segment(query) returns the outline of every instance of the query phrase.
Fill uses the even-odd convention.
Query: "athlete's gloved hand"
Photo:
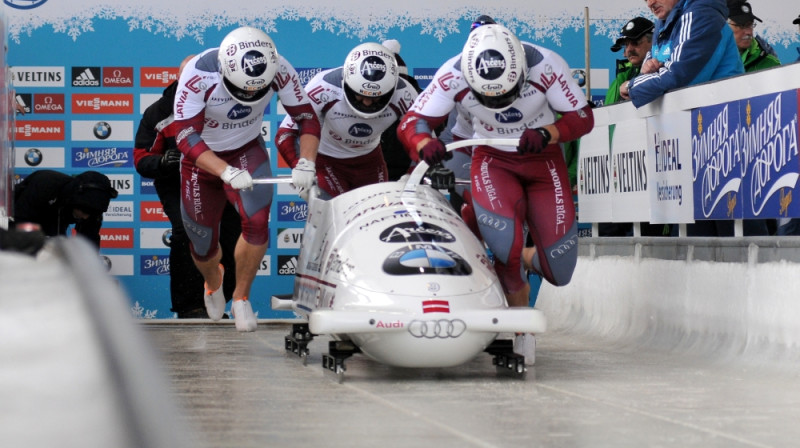
[[[524,131],[519,141],[517,149],[518,153],[523,154],[529,153],[538,154],[548,145],[551,139],[551,133],[546,129],[541,127],[539,128],[531,129],[529,128]]]
[[[176,170],[180,163],[181,157],[181,152],[176,148],[170,148],[165,151],[162,155],[159,164],[159,171],[163,174],[169,174]]]
[[[444,167],[440,164],[436,164],[428,169],[425,175],[430,181],[430,186],[435,189],[440,190],[451,190],[455,188],[455,176],[452,170]]]
[[[433,138],[424,145],[419,151],[419,157],[431,166],[435,165],[443,160],[447,160],[453,156],[448,153],[444,144],[440,139]]]
[[[292,185],[299,190],[299,194],[306,202],[311,188],[315,183],[316,179],[316,174],[315,163],[301,157],[298,162],[292,170]]]
[[[253,185],[253,180],[249,172],[232,166],[228,165],[220,176],[220,177],[225,183],[238,190],[245,189],[252,189]]]

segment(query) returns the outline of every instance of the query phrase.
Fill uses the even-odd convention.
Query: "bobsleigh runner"
[[[490,354],[497,369],[522,376],[526,370],[523,357],[513,352],[511,339],[497,339],[500,333],[543,333],[547,323],[542,312],[531,308],[509,308],[485,247],[473,234],[442,193],[421,183],[428,164],[421,162],[406,180],[364,186],[329,200],[321,200],[312,192],[291,298],[272,296],[272,309],[293,311],[301,318],[285,338],[286,350],[302,357],[305,365],[309,353],[308,345],[316,335],[330,335],[329,353],[323,355],[322,364],[342,381],[347,357],[359,353],[389,366],[418,368],[451,367],[465,363],[484,351]],[[480,144],[517,144],[517,139],[464,140],[446,146],[448,150]]]

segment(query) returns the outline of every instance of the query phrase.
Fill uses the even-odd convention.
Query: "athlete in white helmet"
[[[347,56],[343,66],[320,72],[309,81],[306,88],[315,111],[322,124],[322,135],[316,159],[317,181],[323,197],[333,197],[361,186],[389,180],[380,144],[381,133],[407,112],[417,95],[416,90],[399,76],[398,68],[392,51],[377,43],[364,43],[351,50]],[[276,145],[284,158],[292,167],[297,165],[302,149],[298,144],[298,125],[292,117],[287,116],[280,125],[275,137]]]
[[[300,148],[304,163],[292,172],[292,181],[298,188],[307,190],[312,187],[314,179],[314,159],[319,141],[320,124],[295,70],[286,59],[279,55],[271,38],[261,30],[243,26],[232,31],[223,40],[219,48],[207,49],[188,62],[179,79],[174,105],[174,133],[178,147],[183,155],[181,166],[182,209],[185,228],[191,241],[191,250],[195,263],[206,282],[205,304],[209,315],[214,321],[223,317],[226,301],[221,287],[223,272],[220,264],[219,225],[226,200],[233,203],[240,214],[242,225],[242,234],[235,248],[236,282],[231,308],[238,331],[255,331],[257,322],[248,299],[251,286],[267,247],[269,214],[273,195],[272,185],[253,185],[252,177],[271,177],[270,163],[261,132],[264,110],[276,92],[288,114],[299,124]]]
[[[527,42],[523,43],[508,29],[499,24],[487,24],[478,27],[471,32],[461,54],[450,59],[443,65],[403,119],[398,130],[399,137],[414,160],[422,159],[431,165],[440,162],[446,154],[445,145],[430,132],[447,118],[451,110],[458,104],[471,115],[473,138],[520,138],[518,146],[474,146],[471,165],[472,203],[462,210],[463,216],[474,215],[481,235],[495,257],[495,268],[511,307],[528,306],[529,285],[524,271],[532,269],[556,286],[569,283],[576,264],[578,245],[576,221],[566,166],[558,143],[573,140],[589,132],[593,126],[592,111],[563,58],[550,50]],[[528,346],[536,346],[532,335],[519,335],[515,341],[515,351],[524,355],[529,364]],[[530,232],[535,247],[525,248],[526,230]]]

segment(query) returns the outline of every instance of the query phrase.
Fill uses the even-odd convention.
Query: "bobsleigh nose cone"
[[[365,355],[380,363],[398,367],[423,368],[458,366],[469,361],[482,352],[494,339],[496,335],[492,333],[470,333],[463,322],[443,319],[439,321],[417,321],[410,324],[405,332],[362,335],[352,335],[353,340]]]

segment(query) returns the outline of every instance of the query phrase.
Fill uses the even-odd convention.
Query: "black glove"
[[[429,179],[431,187],[438,190],[453,190],[455,187],[455,176],[452,170],[444,167],[440,164],[435,165],[430,167],[425,174],[425,177]]]
[[[162,174],[169,174],[175,171],[179,166],[181,158],[181,152],[175,148],[171,148],[166,150],[164,154],[161,157],[159,164],[159,169]]]
[[[421,148],[419,152],[419,157],[431,166],[435,165],[443,160],[449,160],[453,155],[448,153],[444,144],[441,140],[435,138],[432,139]]]
[[[0,228],[0,250],[5,250],[17,252],[30,255],[35,255],[44,245],[46,238],[45,234],[39,230],[29,231],[7,230]]]
[[[541,128],[530,129],[526,129],[521,136],[517,149],[518,153],[523,154],[529,153],[538,154],[548,145],[551,139],[551,134],[547,129],[539,127]]]

